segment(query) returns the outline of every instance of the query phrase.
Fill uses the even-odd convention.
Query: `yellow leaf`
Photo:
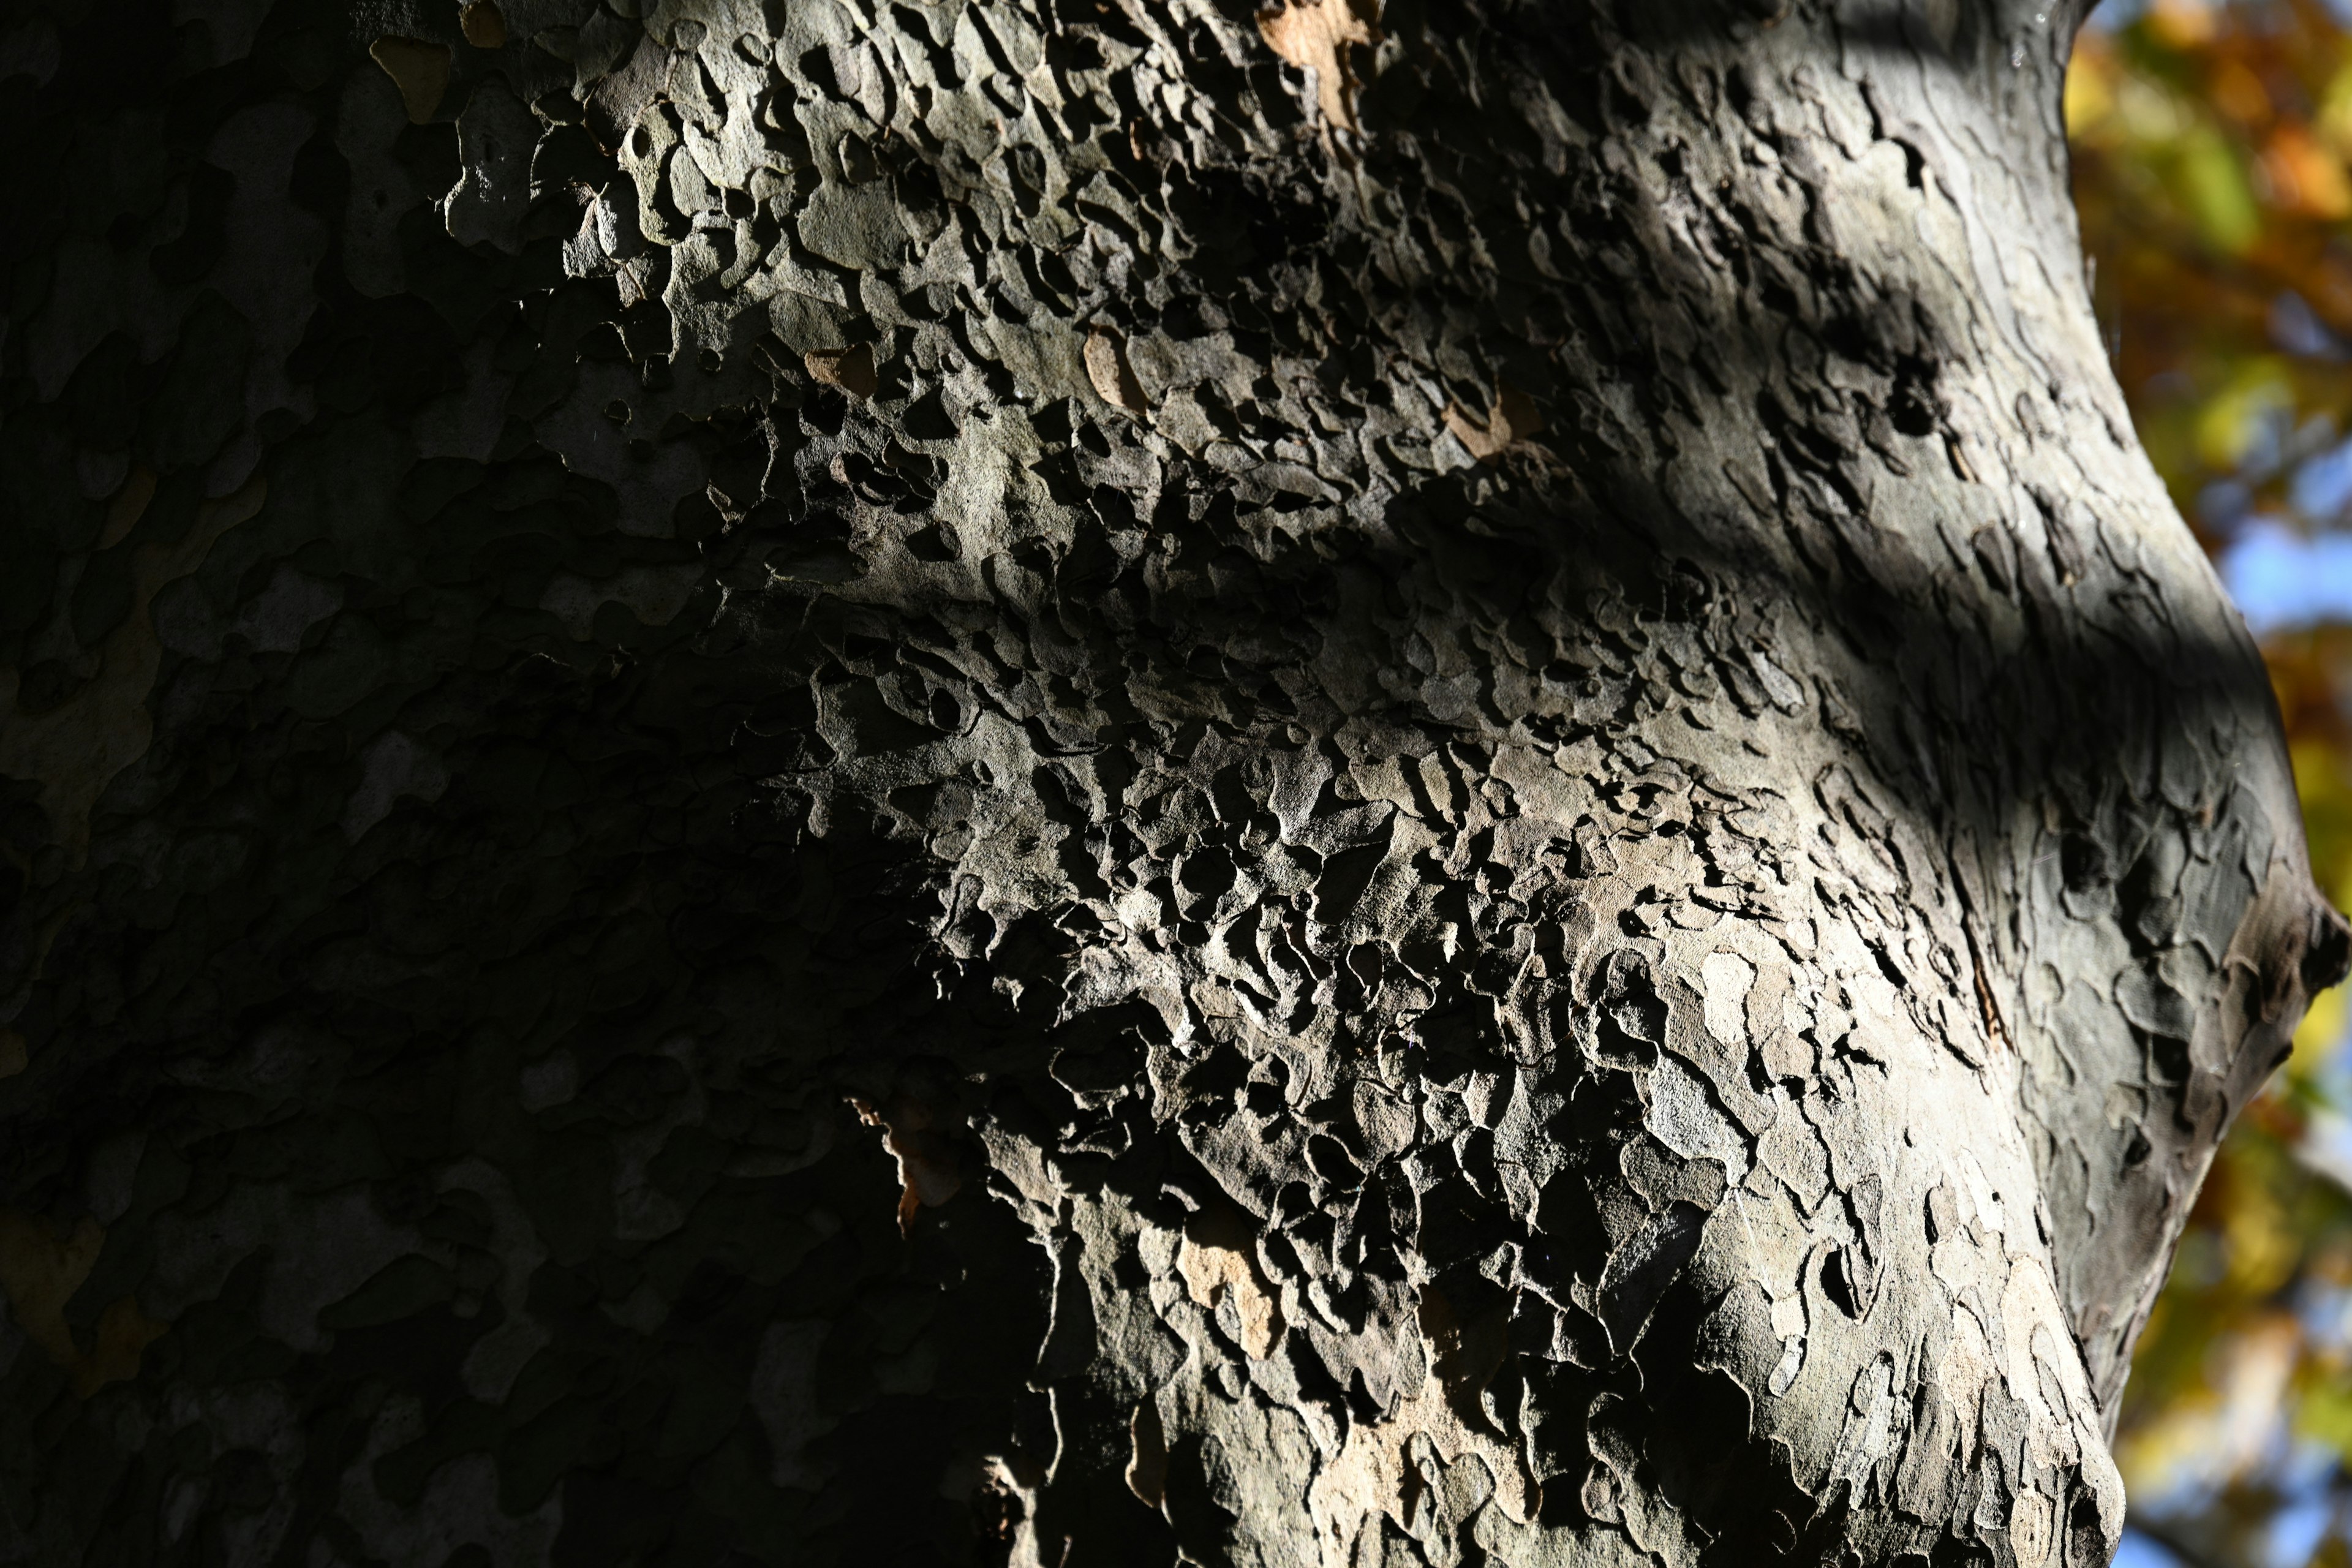
[[[2180,193],[2207,239],[2219,249],[2233,254],[2248,249],[2261,232],[2261,216],[2237,151],[2210,127],[2198,126],[2182,138],[2176,169]]]
[[[2088,35],[2078,47],[2064,81],[2063,112],[2069,136],[2077,138],[2095,133],[2115,112],[2114,64],[2110,51]]]
[[[2217,30],[2216,8],[2210,0],[2154,0],[2147,14],[2151,28],[2161,40],[2178,49],[2187,49],[2211,40]]]
[[[2228,384],[2206,404],[2197,419],[2196,446],[2198,458],[2209,468],[2223,474],[2235,469],[2252,448],[2264,424],[2294,407],[2293,391],[2273,363],[2265,360],[2242,363]]]

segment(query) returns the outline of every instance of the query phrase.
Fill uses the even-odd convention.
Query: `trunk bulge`
[[[2084,298],[2057,103],[2073,16],[2014,4],[1214,4],[1208,0],[491,0],[344,11],[285,1],[181,19],[63,3],[6,34],[10,310],[0,348],[0,833],[6,839],[4,1554],[45,1562],[655,1563],[2105,1563],[2124,1512],[2105,1441],[2136,1335],[2214,1145],[2346,961],[2346,928],[2310,887],[2288,764],[2258,655],[2136,444]]]

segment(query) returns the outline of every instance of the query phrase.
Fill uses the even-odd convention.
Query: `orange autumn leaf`
[[[2303,125],[2289,122],[2275,129],[2262,153],[2261,165],[2269,182],[2274,203],[2287,211],[2315,218],[2337,220],[2352,215],[2352,179],[2348,179],[2343,163]]]

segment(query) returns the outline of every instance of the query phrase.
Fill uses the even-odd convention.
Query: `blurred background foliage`
[[[2079,40],[2065,100],[2095,309],[2147,448],[2264,645],[2294,752],[2317,878],[2341,908],[2352,900],[2352,0],[2107,0]],[[2135,1527],[2118,1564],[2352,1568],[2352,1053],[2342,991],[2326,995],[2299,1033],[2295,1055],[2222,1147],[2140,1347],[2116,1438]]]

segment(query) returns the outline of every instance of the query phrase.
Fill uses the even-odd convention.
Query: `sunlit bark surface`
[[[2124,1509],[2105,1442],[2136,1332],[2213,1146],[2345,960],[2345,931],[2309,885],[2291,778],[2258,657],[2136,444],[2084,302],[2056,102],[2073,15],[2010,5],[1322,1],[1265,15],[1191,0],[629,0],[97,6],[62,0],[0,29],[9,310],[0,345],[0,833],[5,843],[0,1068],[0,1558],[44,1564],[1388,1563],[2105,1563]]]

